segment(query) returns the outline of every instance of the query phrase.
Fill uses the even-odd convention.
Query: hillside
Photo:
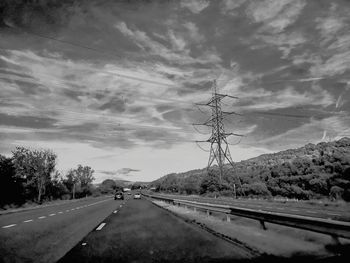
[[[345,138],[332,142],[324,142],[316,144],[308,144],[303,147],[283,151],[271,154],[266,154],[247,160],[235,163],[234,167],[227,165],[224,170],[224,174],[221,184],[218,178],[218,169],[215,165],[211,170],[209,175],[205,169],[194,170],[183,173],[173,174],[169,174],[158,179],[150,183],[160,191],[184,193],[185,194],[201,194],[208,195],[212,194],[233,195],[235,187],[237,195],[270,197],[273,196],[280,196],[292,198],[305,199],[325,198],[350,200],[350,138]]]

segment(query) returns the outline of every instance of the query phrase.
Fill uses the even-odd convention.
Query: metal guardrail
[[[217,212],[226,214],[229,222],[229,215],[239,216],[258,220],[263,228],[266,229],[265,222],[273,223],[290,227],[302,229],[320,233],[330,235],[338,242],[337,238],[340,237],[350,239],[350,222],[345,222],[319,218],[281,213],[264,211],[225,205],[214,204],[197,202],[151,195],[142,193],[146,196],[155,199],[179,205],[182,205],[201,209],[206,211],[208,215],[212,212]]]

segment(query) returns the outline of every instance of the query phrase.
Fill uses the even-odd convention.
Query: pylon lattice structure
[[[206,142],[210,144],[209,158],[207,168],[208,172],[215,160],[219,168],[219,179],[220,183],[222,182],[223,172],[223,166],[228,163],[234,166],[233,161],[230,152],[227,140],[228,136],[237,136],[241,137],[244,136],[239,134],[233,133],[225,133],[224,121],[225,117],[232,114],[241,115],[235,112],[228,112],[222,110],[222,99],[227,98],[239,99],[233,96],[217,93],[216,79],[213,82],[213,91],[211,99],[206,103],[198,103],[195,105],[203,106],[211,108],[211,116],[206,122],[192,125],[202,125],[206,126],[211,127],[211,134],[210,138],[204,141],[195,141],[198,142]],[[237,178],[240,186],[241,186],[240,178]]]

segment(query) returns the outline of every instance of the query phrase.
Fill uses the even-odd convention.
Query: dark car
[[[114,200],[124,200],[124,194],[121,192],[117,192],[116,194],[115,192]]]

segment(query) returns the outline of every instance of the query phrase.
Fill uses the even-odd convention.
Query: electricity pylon
[[[216,161],[219,168],[219,178],[220,184],[222,183],[223,171],[223,167],[227,162],[233,166],[234,166],[232,158],[230,152],[227,140],[228,136],[237,136],[241,137],[244,135],[233,133],[229,133],[225,132],[224,122],[224,118],[229,115],[241,115],[235,112],[228,112],[222,110],[222,99],[227,98],[238,99],[238,97],[217,93],[216,79],[213,82],[213,91],[211,99],[206,103],[198,103],[195,105],[203,106],[211,108],[211,116],[206,122],[192,125],[200,125],[207,126],[211,128],[211,135],[209,139],[202,141],[195,141],[198,142],[206,142],[210,143],[210,151],[208,163],[207,167],[208,173],[212,164]],[[240,179],[238,178],[239,183],[241,187]]]

